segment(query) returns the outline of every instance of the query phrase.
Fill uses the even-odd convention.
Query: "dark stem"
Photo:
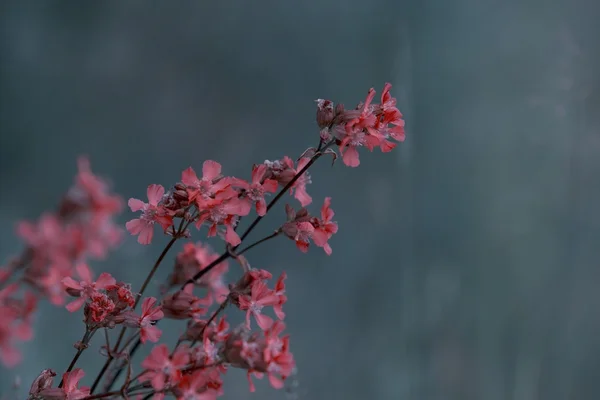
[[[223,311],[227,306],[229,302],[229,296],[219,307],[212,315],[205,325],[202,328],[198,336],[196,337],[202,337],[207,327],[215,320],[219,313]],[[197,342],[197,338],[192,341],[190,348],[194,346]]]
[[[243,254],[247,251],[260,244],[265,242],[278,236],[281,232],[279,229],[272,234],[257,241],[249,245],[235,254],[239,255],[238,256]]]
[[[170,249],[178,238],[178,234],[174,234],[174,235],[159,256],[150,272],[146,278],[140,290],[139,295],[134,305],[134,310],[140,301],[143,293],[147,287],[154,274]],[[100,372],[97,376],[91,388],[91,395],[97,387],[113,360],[114,358],[112,353],[116,353],[123,339],[127,327],[122,327],[122,328],[117,341],[111,353],[109,353],[108,357]]]
[[[78,360],[83,352],[88,346],[89,341],[93,335],[95,330],[90,331],[86,326],[86,330],[81,340],[77,351],[75,355],[71,361],[65,373],[68,373],[72,371]],[[58,388],[62,388],[65,380],[61,379]]]

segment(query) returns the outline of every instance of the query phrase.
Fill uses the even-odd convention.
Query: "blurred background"
[[[205,158],[222,162],[226,174],[249,178],[250,164],[289,155],[294,158],[318,141],[314,99],[325,98],[354,107],[372,86],[379,92],[388,80],[407,122],[407,140],[390,154],[362,152],[359,169],[321,162],[312,170],[313,182],[308,189],[316,212],[325,196],[331,195],[340,231],[331,241],[333,256],[327,257],[318,247],[303,255],[284,238],[248,253],[252,266],[288,273],[287,323],[298,368],[290,388],[299,399],[514,400],[597,399],[600,395],[600,216],[600,156],[599,5],[594,0],[514,1],[466,0],[281,1],[81,2],[4,0],[0,5],[0,264],[23,249],[13,234],[16,221],[36,219],[44,210],[53,209],[75,176],[77,155],[89,154],[94,172],[109,179],[122,197],[144,197],[148,183],[172,185],[188,165],[199,170]],[[22,379],[21,399],[42,368],[64,371],[81,336],[82,324],[64,309],[45,306],[36,318],[36,340],[22,346],[26,361],[14,370],[0,369],[0,393],[9,396],[15,375]],[[168,239],[160,236],[147,248],[130,236],[108,260],[91,264],[95,271],[107,270],[136,287]],[[227,375],[224,399],[285,399],[287,394],[259,381],[257,393],[251,395],[242,370]],[[80,364],[88,374],[82,383],[90,385],[99,366],[97,350],[85,352]],[[279,207],[252,237],[272,230],[285,215]],[[180,331],[166,332],[164,341],[172,344]],[[229,308],[227,317],[242,319],[241,312]],[[230,264],[230,280],[239,276],[239,268]],[[123,223],[134,215],[126,210],[120,218]]]

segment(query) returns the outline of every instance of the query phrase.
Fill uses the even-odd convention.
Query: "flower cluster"
[[[307,252],[311,244],[323,249],[327,255],[333,254],[330,242],[338,230],[330,197],[326,197],[318,214],[312,215],[307,207],[313,202],[306,188],[312,181],[308,168],[324,155],[338,156],[333,147],[337,146],[346,166],[359,166],[358,147],[366,147],[371,151],[376,147],[387,153],[404,139],[404,121],[390,92],[391,84],[385,84],[379,105],[373,103],[375,90],[369,90],[366,99],[351,111],[328,100],[317,100],[317,124],[320,130],[318,146],[308,149],[295,160],[287,156],[252,166],[248,180],[222,174],[222,165],[212,159],[203,162],[200,176],[192,167],[183,170],[180,179],[166,190],[161,184],[147,186],[147,201],[130,198],[128,205],[138,216],[126,223],[126,228],[143,245],[151,244],[156,224],[170,239],[137,293],[127,283],[119,282],[109,273],[101,273],[96,279],[88,263],[89,259],[102,257],[121,240],[121,231],[112,221],[123,205],[120,198],[110,193],[105,182],[91,173],[88,162],[80,159],[77,181],[63,200],[57,213],[43,215],[37,223],[22,222],[16,231],[26,241],[26,249],[22,255],[0,269],[0,360],[11,367],[21,360],[13,342],[32,338],[32,315],[40,298],[47,297],[54,305],[63,305],[67,296],[72,299],[64,306],[69,312],[82,312],[84,336],[75,346],[77,351],[58,386],[54,387],[55,371],[44,369],[31,385],[28,400],[73,400],[129,397],[162,400],[166,395],[181,400],[213,400],[223,394],[223,377],[232,367],[246,370],[251,391],[255,390],[252,377],[267,377],[272,388],[281,389],[286,379],[295,373],[295,361],[290,349],[290,336],[285,334],[286,272],[282,273],[273,284],[271,271],[251,267],[244,254],[255,246],[280,236],[290,238],[301,252]],[[219,236],[225,241],[225,251],[219,255],[206,243],[187,241],[176,256],[172,268],[157,297],[144,297],[144,292],[167,253],[177,240],[190,239],[192,225],[198,229],[206,226],[208,238]],[[104,332],[104,365],[90,387],[78,387],[85,373],[74,365],[99,330]],[[240,248],[248,235],[278,200],[288,194],[300,203],[300,209],[286,203],[286,217],[272,234]],[[162,331],[156,326],[164,319],[184,321],[187,325],[174,347],[160,342]],[[245,316],[245,322],[232,329],[222,314],[227,307],[239,309]],[[133,363],[135,350],[149,342],[156,343],[137,369]],[[241,277],[227,286],[228,258],[241,265]],[[241,220],[255,212],[254,219],[242,234],[237,232]],[[111,341],[109,332],[120,326],[119,338]],[[114,390],[121,373],[126,373],[123,384]],[[103,381],[104,392],[94,393]]]
[[[19,362],[21,357],[15,346],[15,342],[31,339],[33,335],[30,326],[31,317],[36,309],[37,299],[46,298],[55,305],[63,305],[66,295],[61,281],[72,274],[77,265],[89,258],[96,259],[103,259],[109,250],[117,246],[122,239],[122,229],[115,224],[114,218],[122,210],[123,202],[120,197],[110,193],[108,183],[92,173],[87,158],[80,158],[78,163],[79,171],[74,184],[67,192],[55,213],[46,213],[35,222],[20,222],[17,227],[17,234],[25,241],[25,251],[6,265],[0,268],[0,359],[4,365],[11,366]]]
[[[344,164],[351,167],[357,167],[360,163],[358,152],[358,148],[364,146],[371,151],[378,146],[382,152],[388,152],[397,146],[388,139],[393,139],[399,142],[404,141],[405,136],[403,116],[396,106],[397,100],[390,95],[392,84],[386,83],[383,90],[379,104],[372,104],[376,93],[374,89],[370,89],[364,102],[359,104],[354,110],[345,110],[342,104],[335,106],[333,102],[321,99],[317,100],[317,121],[321,131],[321,137],[325,140],[335,138],[343,158]]]

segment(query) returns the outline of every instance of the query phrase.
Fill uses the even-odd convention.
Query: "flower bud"
[[[54,371],[50,369],[44,369],[39,375],[33,382],[30,389],[29,393],[30,397],[36,398],[42,390],[46,389],[51,387],[53,383],[53,378],[57,375]]]
[[[334,112],[334,108],[333,103],[329,100],[320,99],[316,100],[317,104],[317,112],[316,117],[317,123],[320,128],[324,128],[330,125],[333,120],[335,115]]]

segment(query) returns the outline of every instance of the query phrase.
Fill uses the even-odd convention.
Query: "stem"
[[[229,302],[229,296],[219,307],[212,315],[205,325],[204,325],[199,334],[198,337],[202,337],[207,327],[215,320],[219,313],[223,311],[227,306]],[[197,342],[197,338],[192,341],[190,348],[194,346]]]
[[[239,255],[237,256],[241,255],[247,251],[260,244],[265,242],[278,236],[281,232],[279,229],[272,234],[257,241],[249,245],[235,254]]]
[[[143,294],[154,274],[170,249],[178,238],[178,234],[174,234],[174,235],[159,256],[150,272],[146,278],[140,290],[139,295],[134,305],[133,310],[139,303]],[[92,394],[97,387],[108,368],[114,359],[112,353],[116,353],[123,339],[127,327],[122,327],[122,328],[117,341],[111,353],[109,353],[108,357],[100,372],[97,376],[91,388],[90,393]],[[180,225],[180,229],[183,223],[183,219]]]
[[[68,373],[72,371],[78,360],[83,352],[88,346],[89,341],[93,335],[95,329],[91,331],[86,327],[86,330],[81,340],[77,351],[75,355],[71,361],[65,373]],[[62,388],[64,382],[62,378],[58,388]]]

